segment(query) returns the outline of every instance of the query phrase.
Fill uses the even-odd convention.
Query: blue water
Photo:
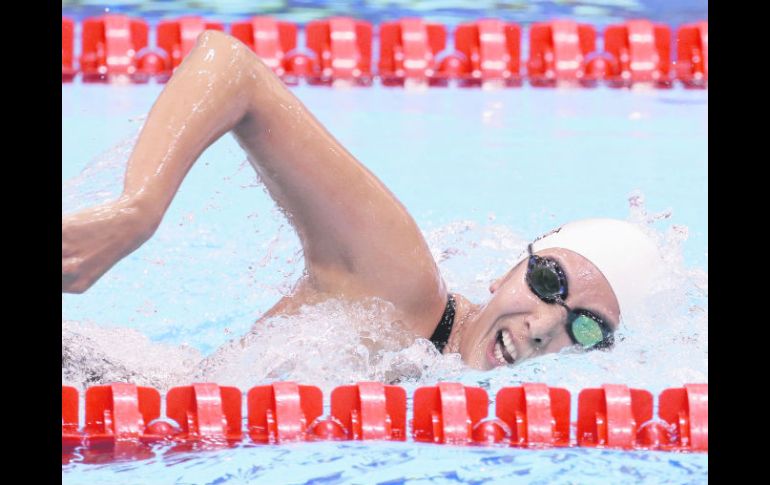
[[[707,91],[652,91],[597,89],[434,89],[420,91],[374,87],[363,89],[294,88],[294,92],[346,147],[384,181],[416,218],[451,289],[479,302],[486,300],[488,282],[508,269],[529,240],[559,224],[576,218],[608,216],[649,222],[671,264],[671,278],[650,312],[619,331],[619,343],[612,352],[554,354],[489,372],[469,371],[454,356],[437,357],[419,344],[391,346],[375,354],[360,350],[359,324],[385,325],[374,312],[360,308],[352,320],[333,305],[255,330],[251,324],[290,288],[303,269],[298,239],[260,185],[236,142],[228,135],[209,148],[191,170],[154,238],[111,270],[84,295],[62,295],[63,383],[82,386],[123,379],[163,389],[208,379],[246,389],[257,384],[285,378],[322,386],[326,400],[333,386],[363,380],[400,380],[410,396],[416,388],[446,379],[484,387],[492,399],[499,388],[534,381],[567,388],[573,395],[573,417],[579,389],[620,382],[654,392],[691,382],[708,382],[708,226]],[[526,450],[495,447],[456,447],[410,443],[308,443],[256,447],[247,443],[231,449],[176,453],[159,447],[153,459],[95,465],[75,461],[63,467],[63,484],[230,484],[253,483],[329,484],[346,483],[415,484],[427,483],[554,484],[618,483],[708,483],[708,455],[583,449]],[[64,212],[110,200],[120,192],[124,166],[134,139],[161,86],[84,86],[78,82],[62,86],[62,183]],[[376,23],[410,14],[449,24],[489,15],[523,23],[563,16],[602,25],[627,18],[644,17],[674,25],[707,17],[707,3],[626,0],[505,2],[359,0],[353,3],[356,16]],[[341,2],[281,1],[255,2],[110,2],[109,9],[153,19],[195,12],[226,21],[264,12],[298,22],[352,11]],[[230,340],[251,332],[256,337],[240,351],[224,353],[221,366],[198,372],[198,362]],[[62,2],[63,13],[80,18],[104,11],[106,2]],[[388,335],[368,330],[387,344]]]
[[[567,220],[593,216],[630,217],[629,196],[643,195],[645,212],[661,219],[652,225],[662,235],[678,234],[671,251],[680,256],[679,270],[689,278],[707,277],[707,92],[676,89],[664,91],[510,89],[497,91],[438,89],[417,92],[377,87],[347,90],[301,87],[294,90],[316,116],[403,201],[415,217],[437,255],[452,255],[440,263],[449,286],[480,301],[491,278],[505,269],[525,241]],[[247,333],[253,321],[289,288],[301,270],[298,241],[261,187],[234,140],[227,136],[208,149],[187,177],[155,237],[123,261],[84,295],[62,295],[62,316],[67,325],[93,340],[100,350],[128,365],[131,358],[141,359],[150,373],[179,364],[153,346],[203,357],[228,340]],[[280,447],[245,447],[182,456],[160,452],[154,460],[104,465],[70,464],[63,468],[63,483],[703,483],[707,482],[708,455],[581,450],[464,449],[408,443],[392,444],[311,443]],[[405,384],[408,390],[444,379],[485,386],[492,396],[501,387],[531,380],[566,387],[575,395],[582,388],[616,381],[658,392],[666,387],[708,381],[707,295],[692,296],[692,283],[684,282],[675,290],[690,297],[665,311],[666,331],[628,330],[627,342],[611,353],[547,356],[515,367],[486,373],[458,369],[456,363],[437,360]],[[161,86],[86,86],[62,85],[62,177],[65,211],[108,199],[119,192],[123,167],[131,142]],[[330,387],[382,375],[389,362],[382,359],[369,366],[357,361],[332,369],[291,362],[277,371],[256,358],[232,364],[233,374],[217,374],[217,382],[237,384],[244,390],[271,375]],[[188,384],[189,380],[163,375],[158,386]],[[344,345],[341,339],[318,351],[329,356]],[[267,342],[286,341],[284,335],[264,335]]]
[[[646,197],[648,212],[672,212],[668,222],[689,227],[689,239],[682,249],[686,264],[707,270],[708,232],[707,189],[707,92],[682,90],[633,92],[606,89],[553,91],[526,87],[497,91],[434,89],[420,92],[375,88],[340,90],[300,87],[294,91],[330,130],[391,189],[426,230],[457,220],[511,227],[528,240],[566,221],[587,217],[628,217],[628,196],[638,190]],[[254,275],[244,269],[261,261],[260,248],[269,244],[280,221],[266,219],[274,204],[260,189],[242,189],[255,183],[254,175],[234,140],[229,135],[210,148],[188,176],[155,238],[119,265],[84,296],[63,297],[65,318],[93,319],[95,315],[110,315],[102,324],[135,325],[153,338],[168,333],[167,326],[155,324],[165,317],[194,328],[196,322],[236,310],[230,302],[225,303],[214,289],[226,284],[234,300],[246,304],[238,316],[257,316],[274,302],[273,294],[255,303],[248,285],[238,286],[237,281]],[[161,86],[106,87],[63,84],[63,182],[72,178],[95,157],[120,141],[135,134]],[[243,248],[245,252],[201,266],[186,284],[199,298],[180,309],[175,298],[152,299],[151,312],[137,321],[136,309],[148,297],[140,291],[128,295],[114,291],[113,283],[130,277],[134,289],[174,275],[189,275],[187,259],[196,252],[176,254],[163,242],[179,240],[192,251],[211,252],[202,235],[217,234],[219,252]],[[110,173],[112,191],[119,190],[122,173],[117,168]],[[193,342],[183,329],[170,336],[174,343]],[[160,252],[165,257],[163,266],[144,264]],[[282,238],[296,239],[287,226]],[[209,343],[217,346],[223,339],[215,339]]]
[[[200,460],[200,454],[164,455],[156,459],[112,465],[73,465],[63,476],[63,483],[116,484],[258,484],[379,484],[383,485],[418,484],[518,484],[541,485],[604,484],[707,484],[708,457],[704,454],[694,455],[654,452],[624,452],[609,450],[566,449],[531,451],[503,448],[453,447],[424,444],[370,443],[344,443],[319,443],[261,447],[247,446],[225,451],[207,451],[207,460]],[[176,471],[175,476],[168,473],[170,469]]]

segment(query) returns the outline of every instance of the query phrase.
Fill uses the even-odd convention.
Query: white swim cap
[[[635,224],[622,220],[597,218],[576,221],[566,224],[533,242],[533,252],[551,248],[563,248],[578,253],[596,266],[609,282],[619,304],[621,315],[631,313],[653,290],[655,281],[659,276],[664,268],[661,256],[654,241]]]

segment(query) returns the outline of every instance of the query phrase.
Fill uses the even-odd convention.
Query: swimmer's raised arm
[[[273,198],[286,211],[302,242],[308,275],[299,287],[304,299],[323,293],[353,298],[376,296],[390,301],[416,321],[426,322],[415,329],[430,336],[446,304],[446,289],[420,230],[406,210],[379,180],[351,155],[280,81],[244,44],[224,34],[206,31],[164,89],[149,114],[127,166],[124,191],[117,201],[62,218],[62,290],[82,293],[119,260],[137,248],[153,234],[189,169],[209,145],[232,130]]]

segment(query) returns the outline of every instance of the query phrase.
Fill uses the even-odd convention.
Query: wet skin
[[[459,296],[455,328],[450,338],[447,351],[460,353],[464,361],[473,368],[485,370],[540,355],[555,352],[575,344],[568,334],[566,325],[567,311],[562,305],[546,303],[533,293],[526,282],[527,260],[526,258],[490,286],[491,298],[486,304],[476,305]],[[572,309],[586,309],[601,317],[614,330],[618,327],[620,314],[617,300],[607,280],[591,262],[578,254],[567,249],[553,248],[534,253],[540,256],[555,259],[565,272],[568,284],[568,296],[565,302]],[[502,348],[503,362],[495,354],[495,345],[507,345]]]
[[[421,231],[408,211],[378,178],[341,145],[257,56],[238,40],[218,32],[204,32],[195,47],[174,74],[151,109],[126,166],[124,189],[118,200],[62,217],[62,292],[83,293],[116,263],[139,247],[153,235],[188,171],[206,148],[227,132],[234,135],[273,199],[281,207],[299,236],[305,260],[305,272],[291,294],[279,300],[256,324],[269,317],[296,313],[301,307],[333,298],[351,301],[379,298],[393,304],[391,318],[416,337],[430,338],[446,306],[448,290]],[[492,298],[484,305],[476,305],[457,294],[456,321],[445,352],[459,352],[469,366],[484,369],[561,349],[572,344],[564,326],[566,311],[562,306],[546,304],[531,292],[525,281],[525,261],[492,285]],[[609,284],[590,262],[570,250],[550,249],[537,254],[556,258],[566,271],[570,292],[566,302],[572,309],[585,308],[603,317],[612,327],[617,326],[619,309]],[[500,329],[510,345],[502,361],[495,354],[494,343]]]

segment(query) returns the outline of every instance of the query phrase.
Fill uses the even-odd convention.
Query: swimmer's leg
[[[233,131],[272,196],[285,211],[301,239],[308,272],[294,297],[279,303],[279,313],[323,295],[335,295],[349,298],[378,297],[391,301],[416,331],[429,337],[443,311],[447,292],[428,247],[414,220],[390,191],[331,135],[269,69],[244,44],[219,32],[204,32],[192,52],[175,73],[152,108],[128,162],[123,195],[116,202],[62,219],[62,291],[84,291],[115,263],[140,246],[155,231],[189,169],[207,147],[228,131]]]

